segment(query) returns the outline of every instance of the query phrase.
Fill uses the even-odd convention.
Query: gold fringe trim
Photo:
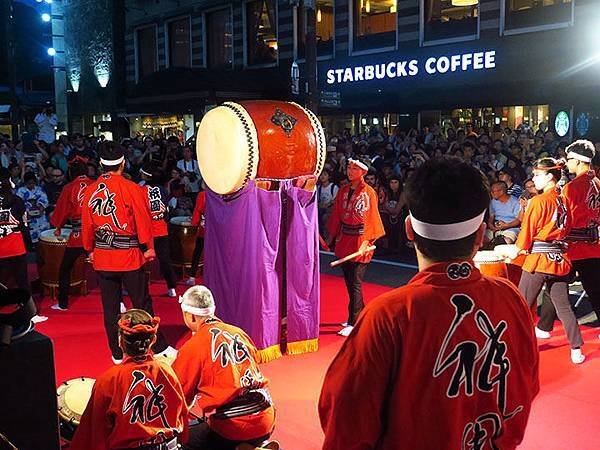
[[[287,342],[287,353],[291,355],[312,352],[316,352],[318,349],[318,339],[313,339],[309,340],[293,342]]]
[[[266,363],[281,357],[282,355],[281,350],[279,344],[257,351],[257,359],[259,364]]]

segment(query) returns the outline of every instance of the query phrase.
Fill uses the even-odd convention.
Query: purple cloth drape
[[[235,195],[223,197],[207,190],[206,197],[206,224],[204,281],[214,294],[217,307],[217,315],[225,321],[240,327],[248,333],[260,350],[279,344],[282,317],[287,316],[288,343],[318,338],[319,316],[319,281],[316,194],[292,186],[291,182],[281,182],[278,190],[268,191],[256,188],[253,182],[249,182],[245,188]],[[282,212],[284,196],[286,200],[285,237],[282,233]],[[283,252],[287,252],[287,274],[283,274]],[[285,312],[280,309],[283,304],[287,305]],[[284,291],[287,298],[281,298]]]

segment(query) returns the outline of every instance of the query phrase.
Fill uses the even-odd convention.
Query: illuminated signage
[[[496,51],[485,51],[472,53],[456,54],[448,56],[430,57],[424,60],[415,59],[349,67],[327,69],[326,74],[326,80],[329,85],[376,80],[391,79],[417,76],[422,73],[430,75],[496,69]]]
[[[569,131],[570,127],[570,122],[569,115],[566,111],[561,111],[557,113],[555,120],[555,129],[558,136],[562,137],[566,136]]]
[[[580,136],[586,136],[589,130],[589,117],[587,113],[586,113],[581,112],[578,116],[576,120],[576,128],[579,135]]]

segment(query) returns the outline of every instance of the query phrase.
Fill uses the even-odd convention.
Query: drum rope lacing
[[[255,158],[256,150],[258,150],[254,148],[254,142],[252,138],[251,127],[246,118],[241,110],[242,106],[235,103],[229,102],[225,102],[222,106],[226,107],[232,110],[235,114],[240,120],[244,128],[244,132],[247,140],[249,152],[249,162],[245,177],[239,190],[243,189],[244,187],[251,177],[255,164]]]

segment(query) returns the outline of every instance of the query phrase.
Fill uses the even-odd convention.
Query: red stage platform
[[[597,329],[583,328],[584,338],[587,342],[583,349],[588,358],[581,366],[574,366],[569,359],[569,348],[564,334],[558,327],[554,337],[540,346],[541,362],[541,391],[534,404],[522,450],[594,450],[600,448],[600,435],[597,431],[597,419],[600,400],[600,343]],[[263,370],[270,379],[272,395],[276,403],[278,418],[275,436],[286,450],[315,450],[321,448],[322,435],[317,412],[317,403],[325,371],[343,342],[343,338],[337,336],[340,322],[345,321],[346,297],[343,279],[322,274],[322,296],[320,350],[315,353],[281,358],[264,365]],[[37,325],[37,329],[51,337],[55,347],[56,378],[58,383],[79,376],[95,377],[112,365],[103,329],[99,290],[93,289],[88,296],[73,298],[68,312],[50,310],[50,300],[43,301],[41,314],[48,315],[49,321]],[[156,313],[161,316],[161,328],[172,344],[184,338],[186,330],[182,323],[180,310],[176,299],[160,296],[166,289],[163,283],[153,283],[151,287]],[[364,296],[368,300],[390,288],[367,283]],[[178,293],[182,293],[186,287],[178,286]]]

